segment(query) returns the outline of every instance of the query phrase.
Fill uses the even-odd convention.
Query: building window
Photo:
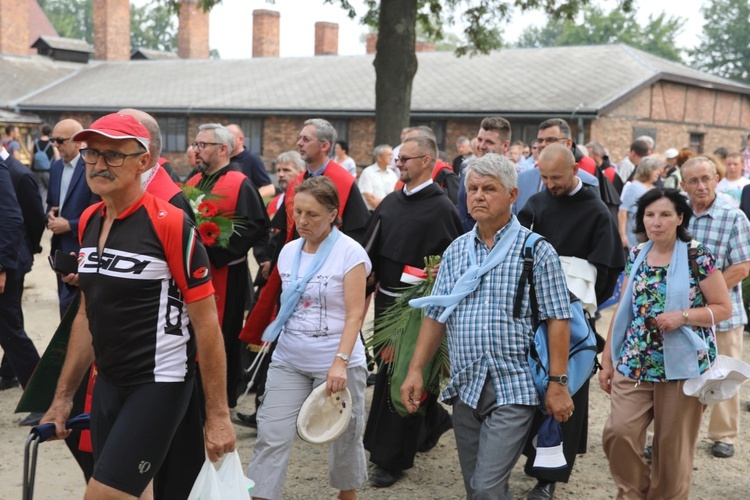
[[[445,150],[446,122],[443,120],[410,120],[410,127],[427,126],[431,128],[435,136],[438,148],[441,152]]]
[[[348,142],[349,120],[347,119],[326,119],[335,128],[337,135],[337,139],[335,140],[340,140]],[[333,151],[333,144],[331,148],[331,154]]]
[[[705,133],[699,132],[691,132],[690,134],[689,147],[698,154],[703,154],[704,150],[704,141]]]
[[[258,156],[262,156],[263,119],[259,118],[245,118],[239,120],[237,124],[239,125],[243,132],[245,137],[244,144],[248,151]]]
[[[633,127],[633,139],[634,141],[640,137],[645,136],[651,137],[654,141],[655,144],[654,149],[656,149],[656,142],[657,138],[656,136],[657,132],[656,128],[645,127],[641,127],[635,126],[637,127]]]
[[[156,117],[162,136],[162,152],[185,152],[187,149],[187,119],[184,117],[166,116]]]

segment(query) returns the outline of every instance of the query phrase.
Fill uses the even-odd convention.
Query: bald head
[[[232,156],[239,154],[242,150],[244,146],[244,139],[245,141],[244,133],[240,126],[236,124],[229,124],[226,128],[235,136],[234,148],[231,155]]]
[[[572,192],[577,186],[579,181],[576,176],[578,167],[571,149],[560,144],[550,144],[544,148],[539,158],[539,170],[542,181],[545,185],[553,197],[565,196]]]
[[[73,119],[64,119],[57,123],[54,128],[51,136],[58,139],[64,139],[65,141],[61,143],[57,143],[56,146],[61,156],[65,162],[72,162],[79,153],[79,148],[81,147],[81,143],[70,140],[72,136],[83,129],[81,123]]]
[[[161,154],[162,142],[160,130],[157,122],[155,118],[146,112],[136,109],[130,108],[126,108],[119,111],[120,114],[129,115],[135,118],[148,130],[150,137],[149,151],[152,161],[151,167],[157,164],[158,161]]]

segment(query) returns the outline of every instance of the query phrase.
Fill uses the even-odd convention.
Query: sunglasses
[[[51,136],[50,141],[57,144],[62,144],[67,141],[70,140],[70,137],[66,138],[54,137],[52,137]]]

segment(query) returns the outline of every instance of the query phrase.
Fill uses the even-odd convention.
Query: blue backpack
[[[520,318],[521,305],[526,284],[528,281],[532,315],[532,321],[535,334],[527,353],[531,374],[541,401],[540,408],[545,412],[545,400],[549,374],[549,356],[547,327],[546,322],[539,322],[539,309],[533,279],[534,247],[545,238],[540,235],[532,232],[526,238],[522,252],[523,260],[523,268],[516,293],[513,317]],[[567,375],[568,379],[568,390],[572,397],[596,370],[597,341],[581,302],[575,295],[570,293],[570,305],[574,315],[570,322],[570,344]]]
[[[38,139],[34,141],[35,147],[35,152],[33,156],[33,171],[49,171],[51,164],[50,160],[47,154],[48,149],[51,147],[51,141],[47,143],[46,147],[40,151]]]

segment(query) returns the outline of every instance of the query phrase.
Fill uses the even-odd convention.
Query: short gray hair
[[[214,131],[215,140],[219,143],[227,146],[230,155],[234,148],[235,137],[233,133],[224,126],[218,123],[208,123],[199,125],[198,132],[207,131]]]
[[[590,142],[585,146],[589,152],[592,152],[597,155],[602,156],[602,157],[606,155],[606,152],[604,146],[600,143],[595,141],[591,141],[593,142]]]
[[[662,162],[658,157],[648,156],[641,159],[636,167],[633,177],[637,181],[641,182],[650,181],[652,174],[662,166]]]
[[[636,141],[640,140],[646,142],[651,150],[653,150],[655,146],[655,140],[650,136],[646,135],[642,135],[637,138]]]
[[[281,153],[276,159],[276,165],[283,164],[289,164],[293,165],[296,170],[301,172],[306,169],[306,164],[297,151],[291,150]]]
[[[376,158],[382,154],[386,149],[392,149],[391,145],[386,144],[382,144],[375,147],[373,152],[373,156]]]
[[[714,176],[718,175],[718,171],[715,163],[709,158],[705,156],[697,156],[687,160],[680,168],[683,173],[685,168],[689,168],[696,165],[705,163],[711,166]]]
[[[470,140],[468,137],[462,136],[457,139],[456,144],[470,144]]]
[[[517,180],[518,176],[514,162],[505,156],[492,153],[488,153],[481,157],[476,157],[468,162],[466,168],[465,187],[468,191],[468,186],[470,174],[474,173],[481,176],[487,176],[495,178],[505,187],[508,192],[517,187]]]
[[[337,137],[337,133],[334,127],[327,120],[320,118],[313,118],[305,121],[304,126],[312,125],[316,130],[316,137],[319,142],[328,142],[332,148],[336,141]]]

